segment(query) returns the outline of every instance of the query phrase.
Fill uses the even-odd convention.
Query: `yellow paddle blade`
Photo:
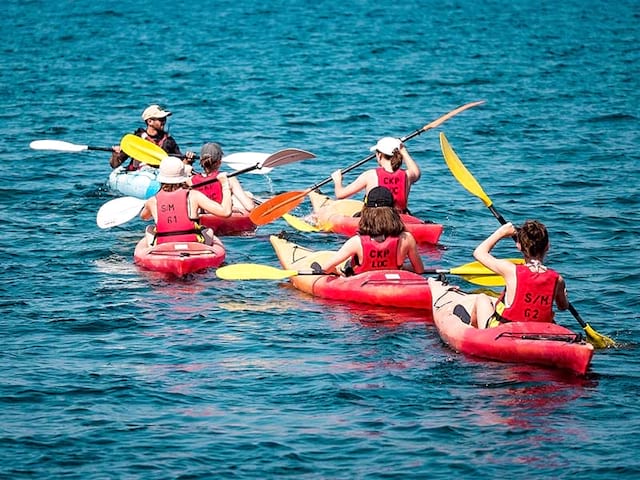
[[[461,266],[452,268],[447,273],[459,276],[466,280],[467,282],[482,286],[495,287],[505,286],[505,281],[503,277],[489,269],[477,261],[474,261]],[[514,264],[524,264],[524,259],[520,258],[511,258],[506,260]]]
[[[292,227],[299,231],[304,232],[318,232],[321,230],[298,217],[288,214],[284,214],[283,219]]]
[[[481,286],[492,287],[503,287],[506,285],[505,281],[503,277],[497,274],[481,274],[477,275],[461,274],[456,274],[468,282]]]
[[[234,264],[218,268],[216,271],[216,277],[226,280],[274,280],[285,279],[297,275],[299,271],[293,270],[285,270],[265,265],[257,264]]]
[[[597,332],[587,323],[583,328],[586,334],[588,341],[596,348],[604,348],[615,347],[617,346],[616,342],[612,339]]]
[[[461,161],[450,145],[445,135],[441,131],[440,138],[441,149],[446,163],[454,176],[462,185],[468,191],[479,198],[484,202],[485,206],[489,207],[493,204],[491,200],[485,193],[480,185],[470,172],[467,169]]]
[[[473,276],[480,275],[497,275],[496,273],[489,269],[478,261],[474,261],[461,266],[450,269],[450,273],[456,275],[462,276],[467,275]],[[512,258],[508,259],[504,259],[514,264],[524,264],[524,259],[520,258]]]
[[[141,162],[154,166],[159,166],[161,161],[169,155],[160,147],[138,136],[131,134],[127,134],[122,138],[120,146],[125,153],[131,157]]]

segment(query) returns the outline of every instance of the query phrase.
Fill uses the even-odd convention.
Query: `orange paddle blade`
[[[266,201],[252,210],[250,214],[250,218],[253,223],[257,225],[263,225],[273,221],[292,210],[302,202],[308,191],[293,191],[280,194]]]

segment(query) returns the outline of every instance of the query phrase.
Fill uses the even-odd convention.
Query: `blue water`
[[[640,101],[640,5],[636,0],[549,2],[444,0],[440,2],[234,2],[230,1],[118,2],[7,0],[0,22],[0,200],[3,256],[1,276],[0,478],[344,478],[639,478],[639,435],[638,284]],[[57,153],[29,150],[31,140],[56,139],[85,145],[111,146],[141,124],[139,114],[150,103],[160,103],[175,112],[168,125],[183,150],[198,150],[205,141],[219,141],[227,153],[301,148],[316,153],[316,159],[278,168],[268,176],[244,175],[243,186],[264,198],[283,191],[304,189],[366,156],[379,136],[408,134],[458,106],[478,99],[487,101],[407,143],[424,172],[411,197],[412,213],[445,224],[440,246],[422,250],[426,265],[446,268],[470,262],[472,249],[498,225],[482,201],[465,191],[450,174],[439,151],[438,132],[442,131],[502,214],[515,223],[538,217],[550,227],[552,245],[547,262],[565,275],[572,302],[596,330],[615,338],[621,348],[597,352],[586,379],[547,370],[472,360],[443,346],[432,323],[418,314],[314,300],[292,289],[286,281],[223,282],[211,272],[178,280],[150,274],[132,265],[133,249],[145,226],[139,219],[107,231],[95,226],[97,208],[115,196],[104,187],[110,169],[106,152]],[[261,227],[255,236],[225,238],[229,263],[248,262],[278,266],[267,236],[286,229],[298,243],[320,248],[337,247],[344,239],[330,235],[296,233],[282,220]],[[513,245],[503,242],[495,253],[515,257]],[[573,317],[562,312],[558,322],[580,330]],[[307,201],[292,213],[303,216],[311,211]]]

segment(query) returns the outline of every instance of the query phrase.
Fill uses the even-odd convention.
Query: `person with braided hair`
[[[222,186],[220,182],[211,182],[212,179],[217,178],[222,161],[223,153],[221,146],[217,143],[209,142],[203,145],[200,151],[200,164],[204,173],[194,173],[189,180],[190,185],[195,189],[201,191],[208,197],[216,202],[220,202],[222,198]],[[234,211],[245,213],[252,211],[255,207],[255,203],[253,199],[248,193],[244,191],[240,183],[236,177],[228,178],[229,185],[233,194],[233,205]]]

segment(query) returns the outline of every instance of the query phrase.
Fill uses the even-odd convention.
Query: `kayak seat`
[[[461,319],[464,323],[469,324],[470,324],[471,319],[470,315],[467,311],[464,306],[460,305],[456,305],[453,311],[453,313]]]

